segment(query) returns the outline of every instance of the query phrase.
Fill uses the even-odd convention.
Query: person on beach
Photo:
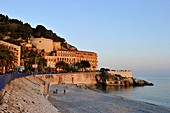
[[[65,95],[66,91],[64,88],[64,93]]]
[[[53,93],[58,93],[58,89],[57,88],[54,92],[53,90]]]

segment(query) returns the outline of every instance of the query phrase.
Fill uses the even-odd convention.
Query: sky
[[[131,70],[134,76],[146,76],[161,75],[163,76],[170,75],[170,0],[42,0],[31,0],[27,1],[23,0],[0,0],[0,13],[6,15],[10,18],[14,18],[30,24],[34,28],[38,25],[42,25],[56,33],[58,35],[62,37],[70,44],[78,48],[78,50],[92,51],[98,53],[98,68],[106,67],[106,68],[122,70],[126,69]]]

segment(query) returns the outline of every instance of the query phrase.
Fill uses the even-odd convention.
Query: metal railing
[[[65,73],[51,72],[38,72],[36,73],[8,73],[1,75],[0,76],[0,91],[12,80],[16,78],[28,76],[33,75],[49,74],[67,74]],[[75,72],[78,73],[80,72]]]
[[[8,74],[0,75],[0,90],[1,90],[12,80],[16,78],[27,76],[32,75],[28,73],[10,73]]]

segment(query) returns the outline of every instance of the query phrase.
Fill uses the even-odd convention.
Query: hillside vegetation
[[[20,20],[16,19],[10,19],[6,14],[6,16],[2,14],[0,14],[0,40],[5,40],[7,42],[14,43],[12,44],[20,45],[20,42],[23,41],[27,41],[30,36],[32,36],[36,38],[44,37],[47,38],[52,39],[52,40],[57,42],[61,42],[61,43],[63,47],[67,45],[65,42],[66,42],[64,38],[62,38],[55,33],[51,30],[46,29],[43,25],[37,25],[36,28],[30,27],[32,26],[28,23],[24,23]],[[4,38],[5,37],[7,38]],[[9,37],[11,38],[8,38]]]

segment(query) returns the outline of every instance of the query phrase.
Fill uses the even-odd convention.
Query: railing
[[[31,73],[33,74],[27,73],[12,73],[1,75],[0,76],[0,91],[12,80],[16,78],[23,77],[31,75],[35,75],[48,74],[66,74],[64,73],[50,72],[38,72],[36,73]],[[77,73],[79,73],[78,71]]]
[[[13,74],[8,74],[0,75],[0,90],[1,90],[12,80],[16,78],[27,76],[31,75],[28,73],[11,73]]]

